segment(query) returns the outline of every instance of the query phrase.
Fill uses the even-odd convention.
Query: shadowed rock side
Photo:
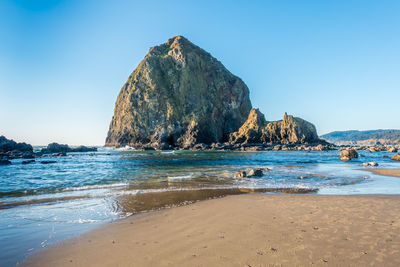
[[[252,108],[250,112],[248,118],[244,124],[240,127],[238,131],[231,134],[229,139],[230,143],[237,144],[246,144],[263,143],[263,139],[264,129],[267,123],[263,114],[257,109]]]
[[[223,142],[228,140],[230,134],[238,130],[241,125],[245,122],[251,108],[248,89],[242,80],[229,72],[220,62],[205,51],[181,36],[170,39],[167,43],[151,48],[147,55],[131,75],[121,90],[116,102],[114,113],[106,140],[106,146],[122,146],[129,145],[135,147],[146,145],[159,149],[179,147],[188,148],[198,143],[210,144],[214,142]]]
[[[283,120],[270,122],[266,122],[264,115],[257,109],[252,109],[247,120],[238,131],[230,135],[230,142],[236,144],[240,143],[247,144],[273,143],[288,144],[306,144],[327,143],[324,141],[319,139],[314,125],[300,118],[298,118],[285,114]]]

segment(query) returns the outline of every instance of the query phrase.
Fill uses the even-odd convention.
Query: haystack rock
[[[248,88],[242,80],[231,73],[214,57],[182,36],[177,36],[170,39],[164,44],[151,48],[143,60],[130,76],[120,92],[115,105],[114,113],[106,140],[106,146],[123,146],[128,145],[136,147],[145,145],[161,149],[169,147],[174,148],[178,147],[187,148],[199,143],[210,144],[214,142],[223,142],[228,140],[230,134],[238,130],[246,120],[251,108]]]
[[[106,140],[106,146],[129,146],[146,149],[160,149],[193,148],[200,144],[205,147],[213,143],[229,142],[235,144],[277,143],[288,144],[325,143],[319,139],[314,125],[306,121],[286,114],[282,121],[267,122],[263,114],[257,109],[252,109],[249,97],[249,90],[242,80],[231,73],[216,59],[207,52],[192,43],[182,36],[176,36],[165,43],[150,49],[148,53],[139,65],[130,76],[120,92],[116,102],[114,113]]]
[[[309,144],[326,143],[319,139],[314,125],[300,118],[298,118],[285,114],[283,120],[277,121],[267,122],[263,114],[257,109],[252,109],[249,114],[248,119],[238,131],[230,135],[230,143],[243,143],[248,144],[267,143],[274,144],[278,143],[283,144]]]

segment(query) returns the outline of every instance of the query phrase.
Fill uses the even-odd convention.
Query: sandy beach
[[[333,196],[245,194],[198,202],[190,205],[153,212],[143,213],[106,225],[81,236],[50,247],[28,258],[21,266],[312,266],[400,266],[400,196]]]
[[[365,169],[368,171],[372,172],[376,174],[385,176],[400,177],[400,169]]]

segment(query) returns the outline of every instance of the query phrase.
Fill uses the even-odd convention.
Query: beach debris
[[[394,155],[391,159],[393,160],[400,161],[400,154],[398,153]]]
[[[362,164],[363,166],[367,167],[368,166],[375,167],[379,165],[377,162],[366,162]]]
[[[341,152],[339,157],[341,158],[339,159],[343,161],[348,161],[352,159],[353,158],[358,158],[358,152],[357,154],[356,150],[352,149],[347,149],[342,151]]]

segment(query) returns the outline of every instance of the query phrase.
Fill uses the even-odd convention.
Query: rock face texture
[[[261,143],[263,142],[264,134],[264,129],[267,123],[263,114],[257,109],[251,109],[248,117],[244,124],[240,127],[238,131],[231,134],[229,139],[230,143],[246,143],[244,144],[251,143],[249,144]]]
[[[264,137],[263,141],[266,142],[287,144],[304,143],[318,143],[322,141],[318,137],[316,129],[314,125],[300,118],[294,117],[285,113],[283,119],[284,120],[273,122],[268,123],[264,130]]]
[[[283,120],[272,122],[267,122],[263,114],[257,109],[252,109],[249,97],[249,90],[242,80],[229,72],[220,62],[205,51],[181,36],[175,36],[164,44],[151,48],[146,56],[130,76],[120,92],[116,102],[114,113],[106,140],[106,146],[123,146],[127,145],[138,148],[147,149],[202,148],[214,143],[249,144],[304,144],[327,143],[319,139],[314,125],[304,120],[285,114]]]
[[[288,115],[285,112],[283,120],[270,122],[266,122],[264,115],[257,109],[252,109],[247,120],[238,131],[230,135],[230,143],[243,143],[247,144],[268,143],[272,144],[276,143],[285,144],[303,144],[308,143],[312,144],[317,143],[324,143],[318,137],[315,126],[305,120]]]
[[[146,56],[130,76],[121,90],[116,102],[114,113],[106,140],[106,146],[121,146],[128,145],[133,146],[148,145],[155,148],[178,147],[186,148],[198,143],[210,144],[214,142],[223,142],[228,140],[230,134],[238,130],[246,120],[251,108],[248,89],[242,80],[229,72],[220,62],[205,51],[181,36],[176,36],[164,44],[151,48]]]
[[[340,158],[340,160],[344,161],[348,161],[354,158],[358,158],[358,154],[356,150],[352,149],[348,149],[341,151],[339,156]]]
[[[10,140],[8,139],[4,136],[0,136],[0,153],[3,152],[10,152],[14,151],[21,152],[31,152],[33,151],[33,147],[31,145],[24,143],[18,143],[13,140]]]

